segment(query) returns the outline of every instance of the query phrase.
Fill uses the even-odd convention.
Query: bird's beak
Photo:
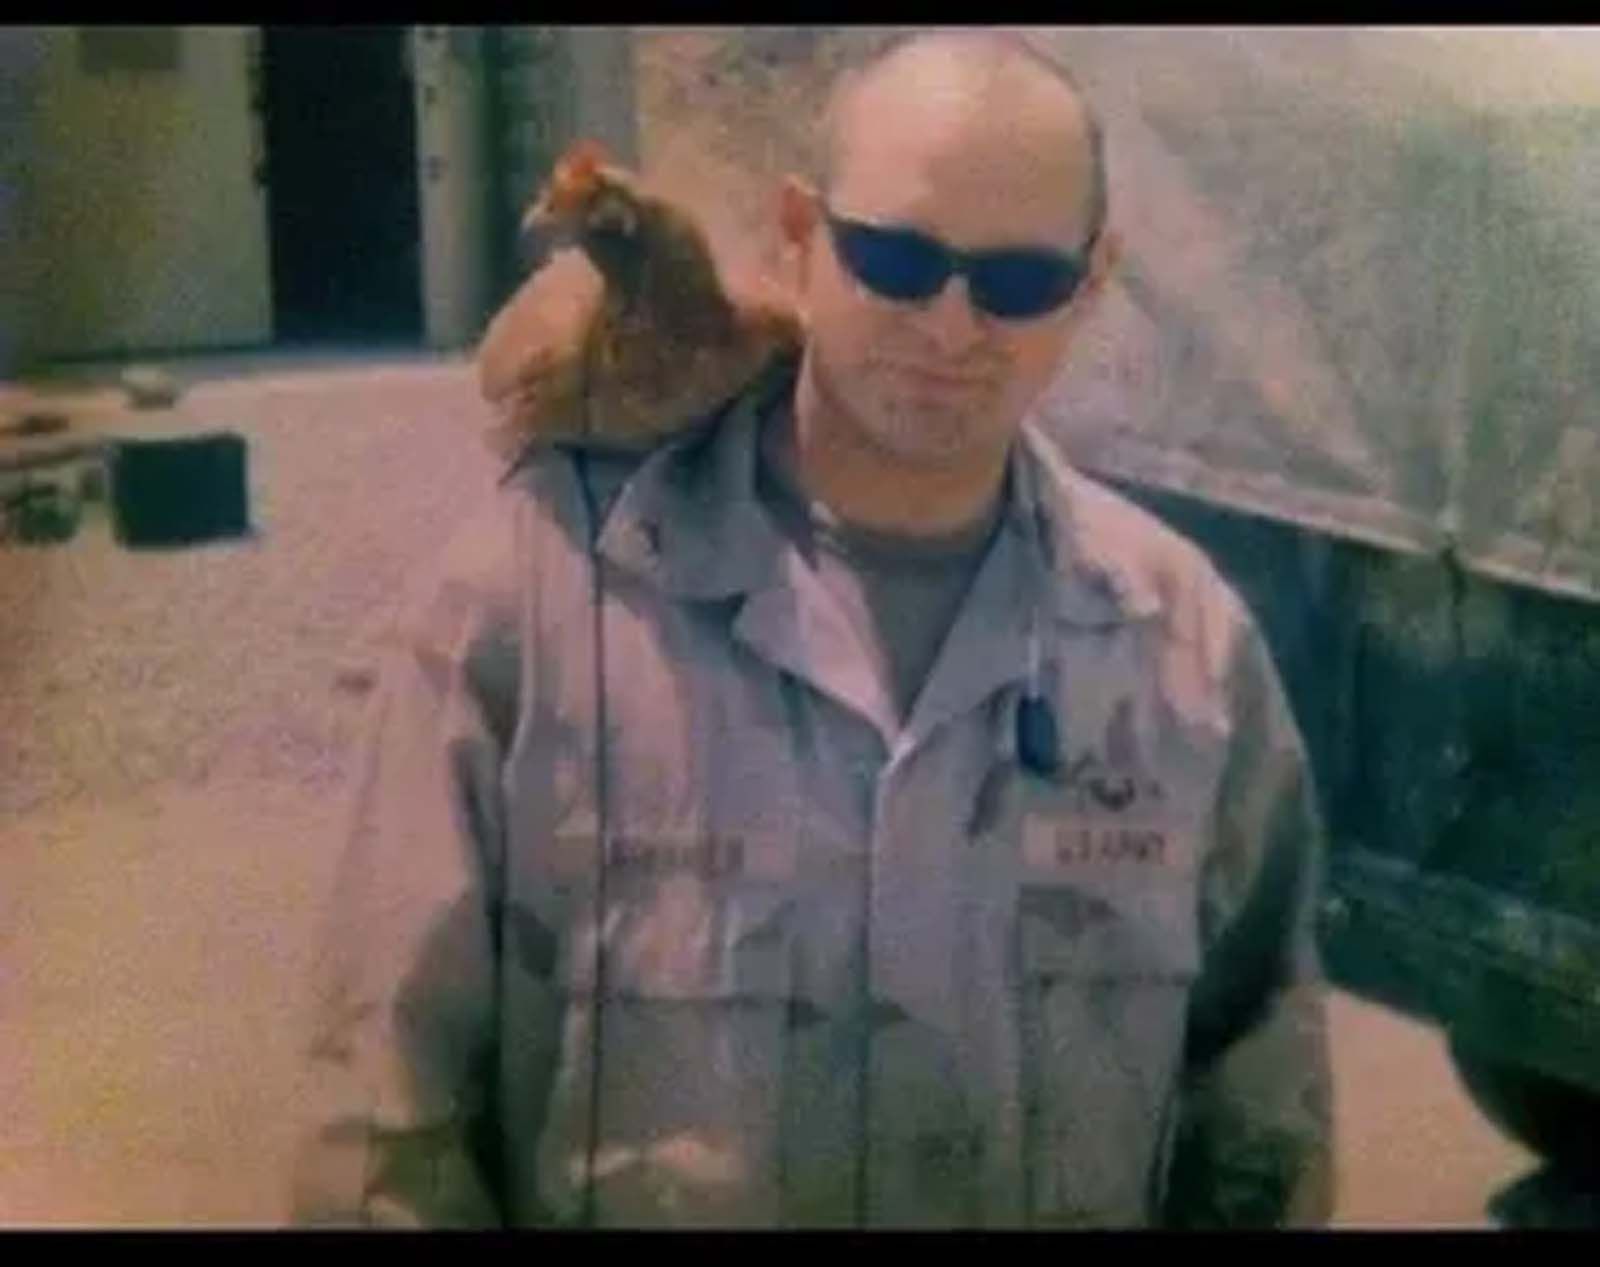
[[[545,199],[541,198],[528,204],[522,215],[519,226],[521,234],[525,237],[548,229],[551,218]]]
[[[519,224],[518,253],[526,267],[534,268],[542,265],[554,250],[569,244],[571,235],[564,218],[554,215],[541,199],[531,204],[524,213]]]

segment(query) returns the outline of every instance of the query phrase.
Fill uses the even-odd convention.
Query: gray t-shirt
[[[913,536],[877,531],[844,522],[822,504],[809,498],[781,457],[777,429],[793,425],[787,409],[768,419],[757,474],[757,494],[842,608],[866,651],[890,685],[901,723],[907,719],[977,571],[999,518],[999,500],[979,521],[956,532],[938,536]]]

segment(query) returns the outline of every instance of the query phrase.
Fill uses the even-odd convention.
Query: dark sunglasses
[[[1020,247],[962,251],[910,228],[881,226],[845,218],[823,208],[838,256],[850,273],[869,290],[883,298],[903,302],[925,302],[939,295],[954,274],[966,277],[973,307],[990,316],[1010,320],[1038,318],[1068,303],[1089,273],[1086,261],[1095,241],[1092,236],[1080,255],[1044,247]]]

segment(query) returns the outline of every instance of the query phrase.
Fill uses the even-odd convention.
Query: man
[[[739,1226],[1119,1226],[1314,1221],[1326,1213],[1327,1069],[1310,922],[1317,836],[1301,745],[1264,646],[1239,602],[1194,549],[1070,469],[1023,423],[1114,263],[1096,124],[1065,75],[1008,38],[948,32],[896,43],[845,82],[832,104],[823,188],[788,182],[781,209],[810,335],[798,368],[769,375],[713,425],[630,466],[561,454],[533,459],[420,597],[386,684],[355,835],[339,884],[318,1067],[317,1132],[299,1173],[302,1220]]]

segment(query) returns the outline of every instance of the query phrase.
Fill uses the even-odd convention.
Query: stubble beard
[[[932,401],[920,405],[913,396],[886,382],[888,374],[867,362],[863,367],[863,400],[854,403],[842,388],[825,355],[813,346],[810,374],[818,405],[831,422],[830,429],[844,434],[851,446],[865,450],[887,463],[926,470],[948,470],[972,457],[977,447],[979,420],[958,408]]]

